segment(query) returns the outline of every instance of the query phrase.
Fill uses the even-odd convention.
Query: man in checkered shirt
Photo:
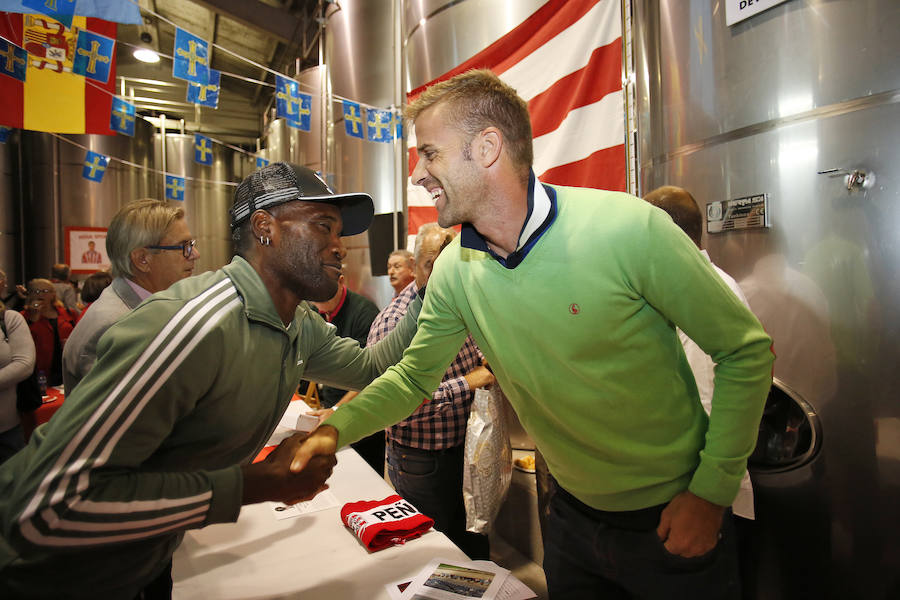
[[[488,537],[466,531],[465,512],[462,495],[464,443],[468,416],[476,388],[491,385],[495,378],[482,364],[483,357],[470,335],[445,374],[439,387],[412,415],[388,429],[388,471],[390,479],[398,493],[435,521],[435,528],[445,534],[472,559],[489,559]],[[432,265],[440,252],[457,234],[451,229],[441,229],[436,222],[421,226],[415,244],[416,278],[396,296],[374,322],[368,336],[367,345],[372,345],[389,333],[406,312],[408,305],[431,274]]]

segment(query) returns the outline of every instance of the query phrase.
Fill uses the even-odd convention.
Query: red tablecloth
[[[33,430],[39,425],[48,421],[62,405],[64,401],[64,394],[62,390],[51,386],[47,391],[43,399],[43,405],[31,413],[21,413],[21,422],[26,440],[29,438]]]

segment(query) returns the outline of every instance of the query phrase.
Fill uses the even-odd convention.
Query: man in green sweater
[[[311,456],[331,453],[367,433],[409,415],[434,389],[468,332],[476,340],[527,431],[543,453],[558,487],[552,502],[544,565],[551,597],[562,599],[608,597],[735,597],[738,592],[736,553],[723,514],[738,490],[771,380],[771,341],[758,322],[711,269],[690,240],[662,211],[628,194],[541,184],[532,173],[532,144],[528,108],[518,95],[489,71],[470,71],[427,89],[406,111],[415,124],[419,160],[411,177],[434,197],[441,226],[462,225],[462,234],[440,255],[429,283],[417,333],[403,359],[325,423],[301,447],[291,468],[301,468]],[[711,417],[706,416],[676,332],[676,325],[694,339],[717,364]]]
[[[301,472],[291,472],[290,465],[300,441],[299,433],[287,439],[262,462],[251,464],[281,419],[301,377],[358,390],[399,359],[414,330],[420,302],[410,306],[414,315],[378,344],[363,350],[355,340],[339,337],[307,302],[333,297],[341,271],[340,236],[365,232],[373,217],[373,202],[367,194],[336,194],[310,169],[277,162],[249,175],[236,190],[231,226],[238,256],[220,270],[181,280],[149,298],[111,327],[98,342],[98,361],[50,422],[36,430],[28,446],[0,468],[0,598],[158,598],[170,595],[171,579],[166,572],[184,530],[237,520],[242,505],[266,501],[295,502],[313,497],[322,488],[334,464],[334,457],[319,457]]]

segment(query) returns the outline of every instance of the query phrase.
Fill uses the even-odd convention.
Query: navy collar
[[[486,252],[507,269],[513,269],[523,262],[526,256],[554,221],[557,215],[557,202],[555,190],[551,187],[540,183],[531,170],[529,177],[528,194],[527,200],[528,211],[520,233],[517,248],[514,252],[509,254],[505,259],[490,249],[484,237],[469,223],[462,224],[460,242],[462,247]]]

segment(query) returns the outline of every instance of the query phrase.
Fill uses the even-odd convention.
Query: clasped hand
[[[307,436],[303,433],[297,433],[282,441],[263,461],[254,464],[242,466],[243,482],[243,492],[242,505],[265,501],[278,501],[289,505],[311,499],[328,487],[325,482],[330,476],[337,461],[333,453],[314,456],[306,462],[302,468],[292,469],[294,458]]]

